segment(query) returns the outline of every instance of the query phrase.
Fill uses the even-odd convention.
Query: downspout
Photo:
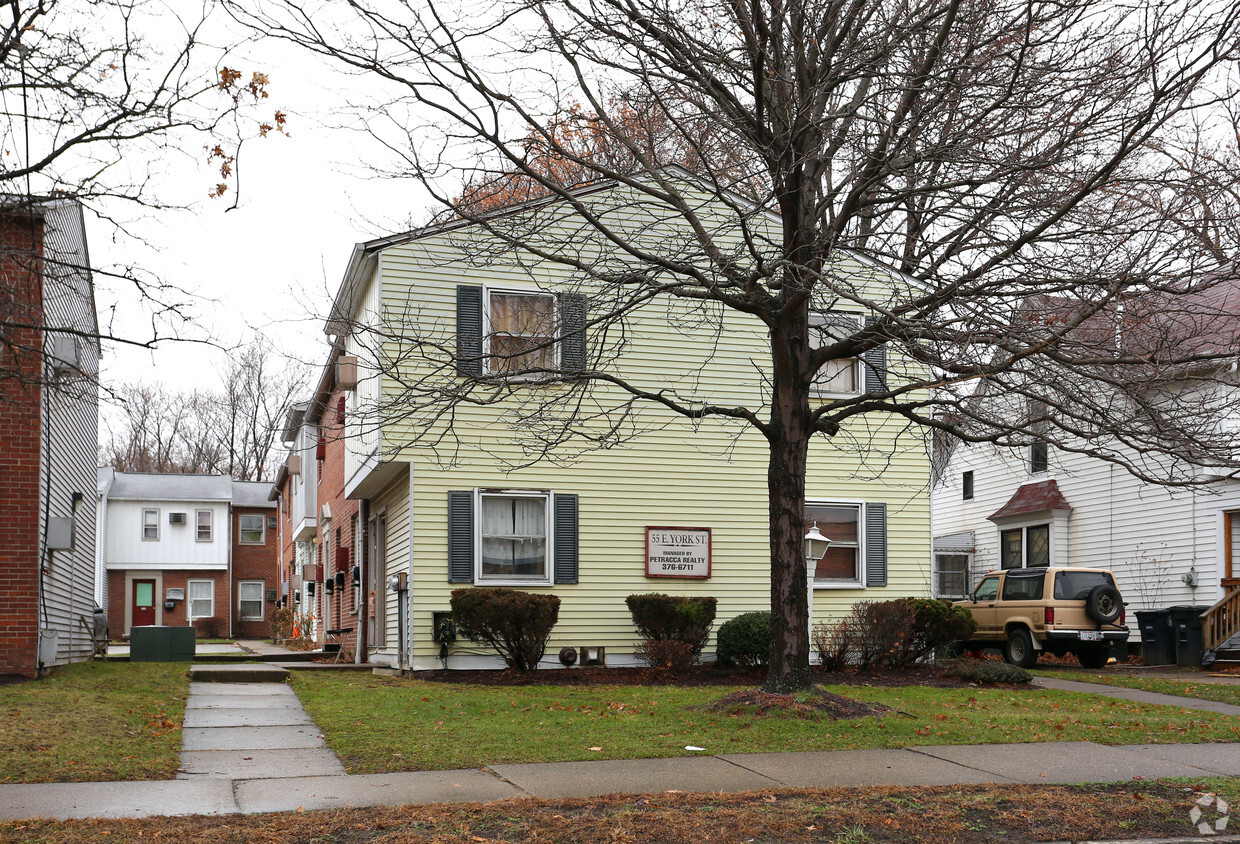
[[[233,639],[233,618],[234,614],[232,601],[233,593],[233,575],[234,521],[234,513],[233,506],[230,500],[228,507],[228,525],[229,535],[227,569],[228,615],[228,638]]]

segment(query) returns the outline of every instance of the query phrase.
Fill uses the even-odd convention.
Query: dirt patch
[[[1203,787],[1176,783],[1144,782],[1077,786],[984,785],[912,788],[890,787],[767,790],[736,794],[689,794],[677,792],[556,800],[516,799],[487,804],[449,804],[232,816],[53,821],[39,820],[0,823],[0,843],[49,844],[89,841],[129,842],[174,841],[180,844],[280,844],[319,841],[335,844],[476,844],[544,844],[563,841],[578,844],[678,844],[707,841],[812,844],[837,840],[877,842],[952,842],[956,844],[986,844],[997,841],[1040,841],[1164,837],[1198,835],[1189,814]]]
[[[683,671],[637,667],[586,667],[561,670],[554,669],[525,673],[509,670],[441,670],[417,672],[415,678],[432,682],[459,683],[489,686],[579,686],[620,685],[697,687],[702,686],[729,686],[760,687],[766,680],[765,671],[708,664]],[[814,672],[811,679],[815,685],[848,685],[886,687],[918,685],[945,688],[959,688],[977,685],[944,675],[931,666],[918,666],[906,669],[845,672]]]
[[[832,720],[861,718],[874,716],[881,717],[893,711],[888,707],[850,699],[818,689],[812,692],[794,695],[775,694],[756,689],[735,692],[704,707],[706,711],[734,714],[781,715],[807,718],[824,716]]]

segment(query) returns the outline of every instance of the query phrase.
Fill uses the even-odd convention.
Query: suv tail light
[[[1044,611],[1044,619],[1046,625],[1051,625],[1055,623],[1055,612],[1054,607],[1046,607]]]
[[[1126,609],[1121,606],[1121,614],[1118,620],[1118,624],[1123,627],[1126,623]]]

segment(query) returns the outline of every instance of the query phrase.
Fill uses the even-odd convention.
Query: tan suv
[[[1129,635],[1125,622],[1124,604],[1109,570],[1068,567],[1040,567],[991,572],[984,577],[967,600],[954,603],[969,610],[977,621],[977,630],[963,646],[966,651],[1001,646],[1006,661],[1022,667],[1033,666],[1042,650],[1060,656],[1071,652],[1085,668],[1101,668],[1111,656],[1122,657]]]

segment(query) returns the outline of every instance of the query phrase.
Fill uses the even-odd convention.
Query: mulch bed
[[[434,682],[457,683],[491,686],[524,686],[528,685],[571,686],[623,685],[696,687],[703,686],[761,686],[766,678],[765,671],[738,667],[727,667],[712,663],[681,671],[640,667],[590,667],[542,670],[527,674],[511,670],[441,670],[418,672],[414,675],[418,679]],[[850,685],[892,687],[918,685],[942,688],[958,688],[976,685],[942,674],[931,666],[918,666],[913,668],[835,673],[815,671],[811,676],[816,685]]]
[[[749,689],[735,692],[704,707],[706,711],[728,713],[746,712],[761,715],[777,714],[798,717],[825,716],[833,720],[883,716],[893,711],[890,707],[854,700],[820,690],[804,695],[786,695],[770,693],[759,689]]]

